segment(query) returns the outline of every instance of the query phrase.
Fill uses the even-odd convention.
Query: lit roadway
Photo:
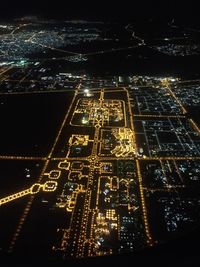
[[[29,157],[7,156],[0,155],[0,159],[9,160],[37,160],[46,161],[37,182],[30,188],[21,191],[1,199],[0,200],[0,205],[4,205],[8,202],[27,195],[32,195],[26,206],[17,226],[16,232],[14,234],[10,244],[9,251],[12,251],[23,226],[23,224],[30,210],[36,194],[39,194],[41,190],[51,193],[51,192],[56,190],[57,184],[59,181],[54,182],[50,179],[48,184],[44,185],[43,178],[47,174],[47,169],[51,160],[58,161],[67,161],[71,162],[79,160],[89,162],[89,172],[87,182],[85,189],[80,189],[79,193],[76,197],[77,205],[80,205],[79,198],[83,202],[83,206],[76,212],[72,211],[69,233],[65,235],[77,245],[70,247],[72,257],[85,257],[86,246],[88,248],[87,252],[88,256],[93,256],[92,250],[94,246],[93,231],[94,233],[94,219],[97,209],[91,209],[92,201],[91,197],[94,191],[94,187],[97,190],[96,203],[98,203],[99,193],[99,187],[94,178],[95,167],[100,161],[119,160],[131,160],[135,162],[136,166],[137,178],[139,186],[139,191],[142,211],[142,215],[146,237],[146,242],[151,247],[154,243],[149,226],[148,217],[148,211],[146,207],[144,191],[148,191],[152,192],[156,190],[164,191],[175,190],[184,186],[172,186],[168,185],[165,189],[148,189],[144,186],[140,162],[144,160],[155,160],[160,161],[161,165],[163,160],[199,160],[199,157],[149,157],[141,158],[137,152],[137,145],[135,137],[135,131],[133,122],[135,117],[141,117],[139,115],[133,114],[131,106],[131,99],[127,88],[120,89],[116,88],[111,91],[115,92],[123,91],[126,96],[127,105],[123,117],[130,118],[129,125],[130,130],[133,132],[133,141],[135,150],[135,154],[130,156],[128,155],[116,157],[116,155],[103,157],[98,156],[98,144],[103,140],[100,140],[100,131],[102,127],[106,128],[102,119],[96,119],[93,126],[95,130],[93,140],[89,140],[92,144],[92,151],[90,157],[70,157],[69,155],[70,147],[66,156],[62,158],[54,157],[55,148],[59,141],[64,128],[69,120],[69,115],[73,110],[73,116],[75,113],[75,109],[78,98],[83,97],[83,93],[80,91],[82,79],[74,92],[74,96],[69,107],[66,107],[66,111],[65,116],[47,157]],[[184,118],[186,111],[179,100],[172,91],[169,84],[166,84],[166,88],[168,89],[170,94],[182,109],[183,113],[179,116],[168,116],[167,117]],[[100,96],[99,99],[99,109],[104,110],[103,105],[105,92],[110,93],[105,89],[99,89]],[[190,122],[195,130],[200,134],[199,128],[192,119]],[[155,118],[156,115],[141,115],[143,117],[150,117]],[[66,245],[65,241],[63,238],[63,247]],[[166,117],[166,116],[156,116],[156,117],[161,118]]]
[[[147,244],[151,246],[155,243],[150,230],[148,218],[148,212],[145,200],[145,192],[164,191],[168,192],[180,188],[184,188],[184,185],[180,185],[172,186],[168,184],[165,188],[146,188],[143,181],[141,166],[142,161],[154,160],[159,162],[163,171],[163,161],[194,160],[200,160],[200,157],[178,157],[174,156],[158,157],[140,157],[137,152],[137,145],[135,137],[135,131],[133,122],[135,118],[139,117],[156,118],[185,118],[187,111],[173,91],[170,82],[163,80],[163,85],[168,91],[171,96],[181,109],[183,114],[170,116],[160,115],[141,115],[133,114],[131,106],[131,98],[127,88],[114,88],[111,92],[124,92],[126,95],[126,110],[124,113],[124,118],[130,118],[130,123],[129,127],[133,135],[133,141],[135,154],[130,156],[128,155],[118,157],[115,155],[103,157],[98,156],[98,146],[102,141],[100,135],[101,127],[107,128],[102,120],[96,120],[93,127],[95,128],[94,136],[92,142],[92,151],[90,157],[69,157],[69,150],[66,156],[62,158],[54,157],[55,148],[59,141],[64,128],[69,120],[69,116],[70,112],[75,111],[74,108],[77,101],[77,97],[83,97],[83,92],[80,91],[82,82],[82,79],[74,91],[74,96],[69,107],[66,107],[66,112],[50,151],[46,157],[33,157],[6,155],[0,155],[0,160],[40,160],[44,162],[44,166],[36,182],[30,187],[0,199],[0,206],[5,205],[9,202],[25,196],[31,195],[18,222],[15,232],[10,241],[9,252],[12,252],[31,208],[36,195],[43,191],[50,193],[56,191],[59,180],[53,181],[50,176],[46,183],[43,182],[44,176],[46,176],[50,161],[67,161],[71,162],[79,160],[82,161],[84,160],[89,162],[89,172],[86,187],[83,189],[79,189],[79,193],[76,196],[76,206],[79,207],[77,213],[74,208],[72,211],[69,231],[63,239],[62,245],[64,249],[68,240],[75,242],[70,245],[70,252],[72,257],[76,257],[93,256],[94,240],[94,219],[99,207],[91,210],[92,202],[92,194],[97,191],[96,196],[96,203],[97,205],[100,192],[99,187],[94,178],[95,167],[99,162],[104,160],[108,161],[115,160],[130,160],[134,161],[136,165],[136,169],[142,213],[142,217],[145,231]],[[143,39],[137,37],[133,31],[131,36],[141,42],[137,45],[133,45],[126,47],[117,48],[81,54],[72,52],[42,44],[33,41],[35,34],[25,41],[48,49],[79,56],[90,56],[137,48],[137,47],[146,45]],[[104,94],[107,90],[95,88],[92,92],[99,91],[100,93],[99,103],[100,102],[99,108],[103,110]],[[5,74],[15,66],[0,69],[0,81],[6,80]],[[197,124],[191,119],[189,119],[190,123],[196,132],[200,135],[200,130]],[[28,24],[22,24],[10,33],[12,35],[19,30]],[[27,82],[28,75],[25,75],[22,79],[16,82],[22,83]],[[182,179],[177,166],[175,162],[175,167],[180,178]],[[57,92],[52,90],[44,92],[54,93]],[[30,93],[45,93],[38,91]],[[66,90],[60,90],[59,92],[66,92]],[[80,203],[84,203],[79,208]],[[182,81],[185,82],[192,82],[190,81]],[[14,94],[21,94],[19,93],[11,93]],[[179,81],[178,83],[183,83]]]
[[[58,132],[53,144],[52,145],[50,152],[47,158],[45,158],[45,163],[40,175],[37,181],[37,184],[42,184],[41,182],[43,178],[50,161],[52,153],[53,153],[56,145],[60,136],[62,130],[64,126],[67,119],[68,115],[75,100],[77,94],[80,88],[81,84],[81,82],[77,87],[75,91],[74,96],[71,103],[70,107],[67,107],[66,110],[66,114]],[[10,252],[13,250],[15,243],[19,235],[22,228],[24,222],[28,214],[34,200],[35,194],[32,194],[29,190],[29,194],[31,194],[31,197],[27,204],[17,226],[16,232],[15,233],[12,239],[10,244],[9,251]],[[9,199],[9,195],[8,197],[8,200],[12,201],[15,199],[19,198],[20,194],[20,191],[19,193],[13,194],[10,196],[14,196]],[[14,157],[4,156],[6,157],[1,157],[1,159],[19,159],[19,157]],[[20,157],[21,160],[33,159],[36,159],[33,157]],[[20,195],[23,196],[24,196],[24,194]],[[41,159],[44,160],[44,158]],[[22,193],[24,191],[23,189]],[[36,192],[39,193],[39,192],[40,191]],[[2,200],[1,198],[0,201]]]

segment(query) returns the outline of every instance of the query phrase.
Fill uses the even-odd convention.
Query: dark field
[[[0,148],[0,154],[3,155],[38,156],[47,156],[50,150],[55,138],[69,105],[73,95],[73,93],[52,93],[46,94],[14,95],[1,95],[0,98],[1,129]]]

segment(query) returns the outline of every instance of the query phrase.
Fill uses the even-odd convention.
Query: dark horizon
[[[3,265],[22,264],[36,265],[40,262],[52,266],[78,266],[83,263],[87,266],[100,266],[109,262],[119,267],[125,262],[138,262],[141,267],[145,264],[164,267],[191,266],[199,261],[198,248],[200,233],[200,116],[200,29],[199,10],[195,4],[190,1],[183,3],[169,1],[133,0],[129,3],[125,1],[93,1],[58,0],[53,2],[45,0],[4,0],[0,9],[0,104],[1,123],[0,154],[0,215],[0,257]]]
[[[76,1],[64,2],[59,0],[53,3],[46,0],[40,1],[39,0],[33,1],[29,1],[21,0],[13,3],[9,0],[3,2],[1,5],[0,16],[1,20],[12,19],[24,16],[37,16],[41,18],[56,19],[74,19],[95,20],[120,21],[140,21],[152,19],[159,21],[169,21],[173,19],[189,24],[199,24],[198,11],[197,5],[193,2],[186,3],[182,3],[170,1],[165,2],[151,1],[134,1],[130,2],[126,1],[121,2],[107,1],[88,1],[80,2]]]

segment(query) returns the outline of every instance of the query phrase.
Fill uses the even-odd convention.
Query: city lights
[[[37,258],[42,255],[43,259],[61,260],[132,253],[155,245],[170,239],[199,224],[200,216],[200,130],[198,114],[200,103],[200,80],[195,72],[190,80],[189,66],[187,63],[187,75],[181,70],[168,72],[160,66],[167,62],[167,70],[181,58],[181,68],[187,55],[196,55],[199,48],[197,40],[190,36],[185,28],[174,28],[167,24],[164,31],[161,29],[150,36],[146,31],[137,29],[137,25],[123,25],[116,23],[93,21],[45,21],[31,18],[25,19],[0,25],[0,111],[2,115],[0,146],[0,174],[1,178],[0,203],[2,218],[0,225],[0,233],[3,237],[0,246],[0,251],[11,256]],[[148,68],[152,59],[155,69]],[[141,63],[133,65],[135,69],[130,69],[133,61]],[[156,71],[161,75],[151,74]],[[144,66],[144,71],[139,70]]]

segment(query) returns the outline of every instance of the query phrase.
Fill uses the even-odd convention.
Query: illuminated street
[[[20,258],[25,253],[32,259],[35,255],[50,259],[70,259],[129,253],[152,247],[164,241],[175,237],[199,222],[200,200],[199,196],[200,176],[200,130],[198,120],[192,116],[188,107],[199,107],[199,79],[187,80],[175,76],[121,75],[95,75],[85,71],[68,71],[66,63],[80,64],[96,57],[121,52],[148,45],[142,38],[135,35],[132,46],[109,48],[78,52],[69,48],[83,42],[103,41],[101,33],[103,26],[97,23],[87,28],[79,22],[77,27],[76,23],[48,26],[23,23],[19,25],[9,24],[5,28],[7,32],[0,40],[1,61],[6,63],[0,66],[0,110],[5,118],[2,124],[2,135],[0,147],[0,166],[1,172],[0,209],[2,213],[0,249],[7,255],[15,255]],[[39,54],[50,50],[50,58],[43,57]],[[40,55],[36,60],[27,58],[35,53]],[[8,51],[12,44],[12,54]],[[21,59],[25,53],[27,59]],[[26,113],[28,120],[22,115]],[[85,34],[80,29],[86,29]]]

